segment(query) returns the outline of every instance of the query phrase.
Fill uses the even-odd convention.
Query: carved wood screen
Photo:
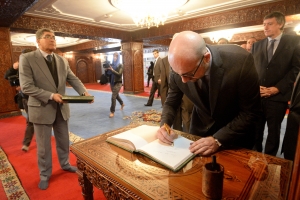
[[[76,71],[76,75],[82,82],[83,83],[87,83],[89,82],[88,69],[88,63],[83,59],[81,59],[77,61]]]

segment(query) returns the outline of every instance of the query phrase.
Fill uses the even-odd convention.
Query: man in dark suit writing
[[[283,34],[283,31],[285,23],[285,16],[279,12],[272,12],[264,17],[263,26],[264,24],[264,34],[268,37],[253,44],[251,53],[252,52],[255,64],[259,77],[259,78],[262,112],[257,127],[256,134],[257,140],[256,138],[255,150],[262,152],[262,144],[265,124],[267,121],[268,131],[268,135],[266,141],[264,152],[271,155],[276,156],[279,147],[280,139],[280,134],[281,124],[287,110],[294,82],[300,67],[300,54],[299,37],[297,36],[287,35]]]
[[[40,189],[44,190],[48,188],[48,183],[52,173],[51,135],[53,129],[56,142],[56,147],[60,165],[63,170],[70,172],[76,172],[77,168],[69,164],[69,139],[68,120],[70,116],[70,112],[68,104],[64,104],[62,100],[62,95],[65,95],[66,83],[67,82],[81,95],[89,96],[89,95],[81,81],[75,76],[71,70],[67,60],[61,56],[54,53],[56,49],[56,42],[54,32],[49,29],[39,29],[36,33],[36,38],[39,48],[35,51],[20,55],[19,67],[20,79],[20,85],[23,92],[29,96],[28,102],[29,118],[34,125],[34,129],[36,133],[37,150],[38,158],[38,166],[40,174],[40,182],[38,186]]]
[[[189,31],[185,31],[176,35],[170,44],[168,57],[172,70],[170,74],[169,90],[167,98],[163,106],[161,125],[165,123],[172,125],[177,110],[180,105],[182,97],[185,94],[194,104],[189,133],[203,137],[189,146],[191,151],[196,154],[207,155],[214,153],[221,147],[228,148],[232,146],[239,146],[252,149],[254,142],[253,126],[258,115],[260,107],[260,102],[258,76],[255,69],[252,55],[237,45],[226,45],[206,46],[205,42],[199,34]],[[162,141],[171,145],[177,134],[168,135],[163,125],[157,132],[157,137]]]

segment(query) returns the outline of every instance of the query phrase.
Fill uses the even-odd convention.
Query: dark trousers
[[[286,130],[283,141],[282,148],[282,152],[284,153],[284,157],[285,159],[294,160],[294,158],[296,153],[297,141],[299,136],[298,134],[300,123],[300,112],[298,115],[296,110],[296,112],[290,110],[287,121]]]
[[[32,124],[29,120],[28,106],[27,104],[28,100],[24,98],[22,99],[23,105],[23,106],[27,114],[26,121],[26,128],[24,137],[23,141],[23,145],[29,146],[32,140],[34,133],[34,129],[33,122]]]
[[[256,135],[255,150],[262,152],[262,144],[265,126],[266,122],[268,129],[268,133],[265,146],[265,153],[271,155],[276,156],[279,147],[280,141],[280,134],[281,124],[284,117],[286,113],[286,111],[288,107],[288,102],[280,102],[272,101],[266,98],[267,99],[262,99],[261,103],[262,107],[262,113],[258,121],[256,128]]]
[[[150,80],[152,79],[152,84],[154,81],[154,76],[149,76],[148,74],[147,86],[149,87]]]
[[[158,94],[160,94],[160,84],[156,83],[158,82],[153,82],[151,89],[149,98],[147,103],[148,105],[152,105],[153,103],[154,97],[156,90],[158,90]]]
[[[115,83],[113,87],[111,86],[112,93],[111,102],[110,112],[113,113],[115,112],[116,103],[116,99],[120,104],[121,105],[123,105],[123,102],[120,96],[119,97],[119,92],[122,86],[122,83]]]

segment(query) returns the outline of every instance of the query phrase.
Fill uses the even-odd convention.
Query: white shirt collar
[[[283,33],[279,34],[276,38],[273,39],[277,40],[274,42],[279,42],[281,38]],[[269,41],[274,40],[270,37],[268,37],[268,41],[271,42]]]
[[[53,57],[53,53],[49,54],[45,52],[40,49],[39,49],[44,58],[48,59],[47,58],[48,55],[52,55]]]

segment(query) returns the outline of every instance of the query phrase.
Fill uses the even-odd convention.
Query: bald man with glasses
[[[241,147],[251,149],[253,148],[255,136],[253,128],[260,110],[260,98],[258,76],[254,65],[254,61],[251,54],[236,45],[206,45],[202,37],[197,33],[190,31],[185,31],[176,35],[171,42],[169,49],[168,57],[171,68],[169,90],[167,98],[163,106],[161,126],[157,133],[157,137],[164,143],[171,144],[177,136],[173,131],[170,136],[162,125],[166,123],[171,126],[177,110],[180,105],[182,97],[184,94],[193,102],[194,106],[189,133],[203,137],[190,145],[190,151],[196,154],[205,155],[210,155],[223,148]]]

